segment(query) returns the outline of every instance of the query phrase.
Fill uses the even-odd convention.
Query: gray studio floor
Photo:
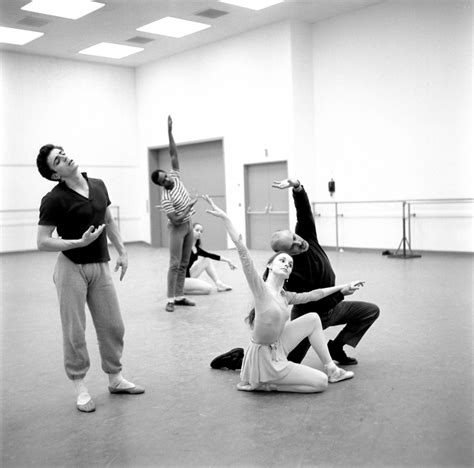
[[[354,298],[378,303],[382,314],[354,353],[359,360],[354,380],[331,385],[325,393],[309,395],[237,392],[238,372],[212,370],[208,364],[215,355],[234,347],[247,345],[248,329],[243,320],[250,306],[250,296],[241,270],[232,273],[223,262],[217,265],[223,280],[234,286],[234,291],[197,298],[197,308],[177,308],[174,314],[164,312],[167,251],[142,244],[128,245],[130,267],[123,283],[116,282],[126,326],[126,346],[123,360],[124,376],[147,387],[144,396],[109,395],[106,377],[100,369],[96,340],[89,320],[88,339],[92,365],[87,379],[97,405],[97,412],[85,415],[76,411],[72,388],[63,371],[60,326],[52,275],[56,254],[37,252],[1,255],[2,295],[2,417],[2,467],[45,466],[117,467],[168,466],[469,466],[473,465],[472,344],[472,313],[473,257],[468,255],[425,253],[422,258],[407,260],[388,259],[379,252],[329,252],[339,282],[361,279],[368,283]],[[254,251],[256,262],[261,270],[270,252]],[[322,366],[312,351],[304,361],[310,366]],[[235,250],[225,254],[237,261]],[[336,333],[334,329],[326,331],[328,339]]]

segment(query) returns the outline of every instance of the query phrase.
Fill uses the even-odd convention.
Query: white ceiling
[[[43,32],[44,36],[23,46],[0,44],[0,49],[24,53],[44,55],[69,59],[136,67],[187,50],[210,43],[266,25],[290,19],[313,23],[323,19],[342,14],[380,2],[382,0],[287,0],[283,3],[258,11],[243,8],[211,0],[98,0],[107,5],[91,14],[77,20],[73,20],[27,12],[20,9],[30,0],[0,0],[0,26],[4,26]],[[203,22],[213,27],[179,39],[139,32],[135,29],[166,16],[173,16],[183,19]],[[100,42],[108,42],[143,47],[144,51],[119,60],[81,55],[77,52]],[[213,19],[201,17],[196,14],[209,9],[223,10],[229,14]],[[136,36],[154,40],[144,45],[128,42],[128,40]]]

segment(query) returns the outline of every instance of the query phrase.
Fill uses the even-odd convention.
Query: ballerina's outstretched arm
[[[228,233],[236,247],[241,261],[243,270],[250,288],[256,300],[260,299],[265,292],[265,285],[263,280],[257,272],[255,268],[254,263],[246,246],[242,240],[242,235],[238,232],[225,211],[218,207],[208,195],[202,195],[202,197],[212,208],[205,211],[221,219]]]
[[[285,295],[289,304],[301,304],[309,302],[315,302],[321,299],[337,292],[341,292],[345,295],[349,295],[352,294],[365,284],[365,282],[360,280],[349,283],[326,288],[316,289],[308,292],[302,293],[298,293],[287,291],[285,291]]]

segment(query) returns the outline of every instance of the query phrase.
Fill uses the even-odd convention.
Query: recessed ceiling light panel
[[[172,17],[166,17],[143,26],[137,29],[138,31],[161,35],[178,38],[209,28],[210,25],[198,22],[184,20]]]
[[[23,45],[32,41],[44,35],[44,33],[14,28],[4,27],[0,27],[0,43],[12,44],[17,45]]]
[[[284,2],[286,0],[219,0],[220,2],[234,5],[254,10],[261,10],[274,5]]]
[[[79,51],[80,54],[90,55],[118,59],[123,58],[136,53],[140,52],[144,50],[143,48],[123,45],[111,43],[103,42]]]
[[[88,0],[34,0],[21,8],[23,10],[43,14],[71,19],[75,20],[93,12],[105,6],[105,4]]]

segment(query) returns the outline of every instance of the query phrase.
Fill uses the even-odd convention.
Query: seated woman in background
[[[204,280],[199,279],[199,276],[205,271],[214,283],[218,292],[229,291],[233,288],[225,284],[220,280],[214,267],[211,260],[220,261],[227,263],[232,271],[237,268],[229,259],[206,251],[201,248],[201,238],[203,231],[202,225],[194,222],[193,226],[194,244],[187,269],[184,287],[184,293],[190,295],[196,295],[211,294],[212,286]]]
[[[225,212],[214,204],[213,200],[204,194],[203,198],[211,205],[211,209],[206,211],[223,220],[227,231],[237,248],[245,276],[253,295],[255,306],[250,313],[248,318],[252,331],[251,342],[245,352],[240,376],[241,381],[237,386],[238,390],[251,391],[259,390],[268,391],[280,391],[305,393],[322,392],[327,388],[328,382],[333,383],[352,378],[355,373],[339,368],[333,361],[329,353],[320,319],[317,313],[308,313],[290,322],[288,305],[317,301],[344,288],[350,295],[364,284],[360,281],[338,286],[319,289],[304,293],[289,292],[284,289],[284,282],[288,279],[293,267],[293,258],[285,252],[277,252],[268,260],[263,279],[256,272],[253,261],[245,244]],[[310,343],[324,366],[324,372],[308,366],[288,361],[287,354],[306,337],[309,338]]]

